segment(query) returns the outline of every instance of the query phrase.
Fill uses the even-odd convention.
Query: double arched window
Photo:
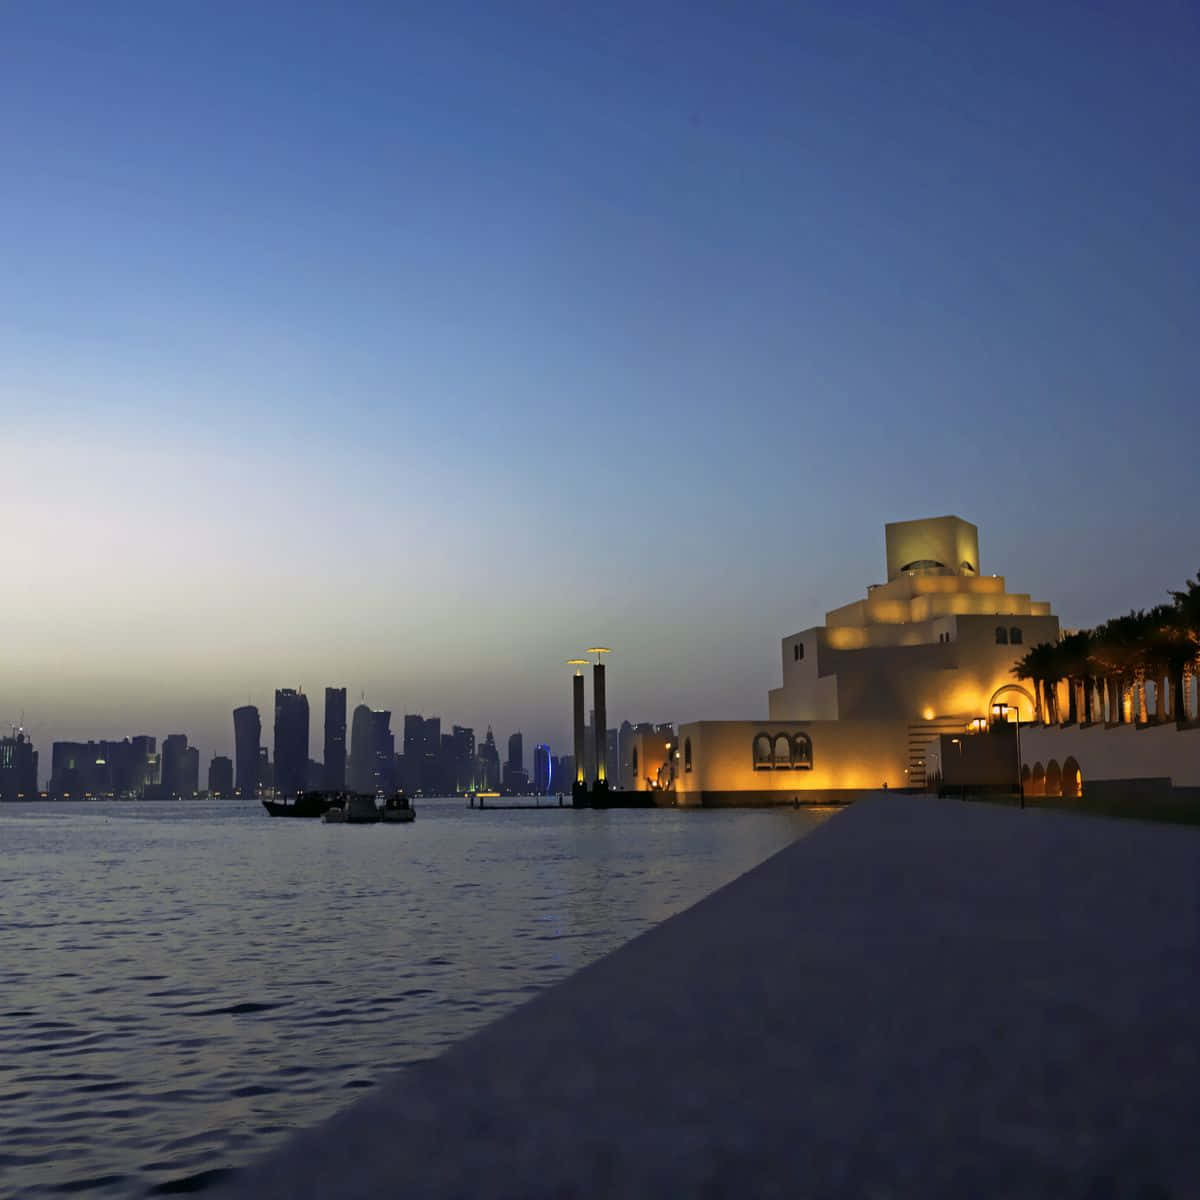
[[[761,732],[755,735],[752,745],[752,761],[755,770],[812,770],[812,745],[810,737],[804,733],[789,734],[784,732],[774,733]]]
[[[692,747],[690,736],[684,740],[684,769],[685,773],[689,773],[693,770]]]
[[[1023,635],[1020,627],[1012,627],[1009,631],[1009,640],[1011,644],[1016,645],[1023,644]]]
[[[1002,626],[995,627],[995,643],[999,645],[1005,645],[1009,644],[1008,630]]]

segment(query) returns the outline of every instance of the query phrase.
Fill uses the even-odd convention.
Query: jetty
[[[228,1197],[519,1196],[1013,1197],[1188,1196],[1200,1181],[1200,1142],[1194,1128],[1200,1085],[1200,830],[890,793],[866,797],[750,872],[431,1060],[411,1066],[326,1123],[301,1133],[220,1189]]]

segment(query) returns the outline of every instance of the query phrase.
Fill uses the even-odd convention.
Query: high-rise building
[[[495,791],[499,789],[501,781],[500,759],[493,732],[489,725],[483,744],[478,748],[478,773],[477,784],[480,790]]]
[[[441,755],[441,717],[424,718],[421,714],[406,714],[404,722],[404,743],[405,789],[412,792],[420,791],[427,795],[434,794],[441,789],[439,762]]]
[[[367,794],[373,791],[372,779],[373,771],[370,754],[371,718],[371,709],[364,703],[360,703],[354,710],[352,720],[349,771],[349,789],[357,793]]]
[[[269,792],[273,786],[274,771],[268,755],[267,747],[259,747],[256,774],[257,790],[262,793]]]
[[[510,735],[508,742],[508,756],[506,762],[511,769],[523,769],[523,737],[521,732],[517,731]]]
[[[461,794],[473,790],[476,785],[476,746],[473,728],[456,725],[451,729],[454,791]]]
[[[0,801],[11,801],[34,798],[37,794],[37,773],[38,755],[24,730],[14,728],[11,736],[0,739]]]
[[[372,710],[370,714],[369,737],[370,784],[366,791],[376,795],[390,795],[396,790],[394,737],[390,730],[391,711],[387,710]]]
[[[234,791],[234,767],[232,759],[226,756],[215,756],[211,759],[208,771],[208,792],[210,797],[228,798],[232,796]]]
[[[251,705],[246,705],[233,710],[235,742],[235,786],[244,798],[254,796],[260,789],[260,772],[261,722],[258,707]]]
[[[186,734],[169,734],[163,741],[161,766],[162,770],[161,786],[163,795],[167,798],[186,796],[191,797],[197,787],[192,778],[188,742]],[[197,752],[197,769],[198,773],[198,750]]]
[[[274,789],[276,796],[293,796],[304,791],[307,781],[309,737],[309,708],[307,696],[294,688],[276,689],[275,699],[274,752],[275,766]]]
[[[518,731],[511,735],[508,742],[508,755],[502,773],[503,790],[511,794],[522,794],[527,792],[529,784],[528,772],[523,768],[523,743],[522,734]]]
[[[533,786],[535,794],[544,795],[550,792],[552,783],[552,763],[549,746],[540,742],[535,746],[533,754]]]
[[[345,788],[346,778],[346,688],[325,687],[324,735],[324,759],[323,784],[326,789],[339,792]]]
[[[200,752],[198,747],[190,746],[185,748],[182,759],[182,797],[193,798],[199,794],[200,766]]]

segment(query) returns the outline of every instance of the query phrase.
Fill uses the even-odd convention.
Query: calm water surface
[[[825,815],[800,811],[472,812],[459,799],[419,803],[417,822],[407,827],[348,827],[270,818],[256,805],[241,803],[50,803],[0,806],[0,1195],[27,1197],[68,1194],[135,1195],[195,1188],[256,1157],[295,1129],[329,1116],[392,1069],[427,1057],[747,870],[807,831]]]

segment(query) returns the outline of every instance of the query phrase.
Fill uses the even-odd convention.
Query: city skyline
[[[24,721],[38,743],[153,728],[232,755],[225,714],[248,697],[267,715],[275,687],[341,685],[398,714],[415,707],[565,745],[570,728],[558,664],[592,639],[617,646],[612,695],[618,710],[684,721],[753,712],[774,682],[778,636],[809,624],[875,572],[880,522],[952,511],[986,524],[988,570],[1014,570],[1073,627],[1165,599],[1150,581],[1190,577],[1200,555],[1177,521],[1200,497],[1192,456],[1200,238],[1192,215],[1200,181],[1190,117],[1200,104],[1195,25],[1188,10],[928,5],[899,14],[892,5],[720,8],[672,3],[579,10],[531,2],[505,12],[469,2],[422,13],[259,6],[172,14],[134,0],[119,11],[29,6],[5,14],[0,101],[20,117],[4,135],[13,170],[0,209],[14,237],[0,313],[0,409],[6,433],[0,499],[13,518],[7,543],[0,723]]]

